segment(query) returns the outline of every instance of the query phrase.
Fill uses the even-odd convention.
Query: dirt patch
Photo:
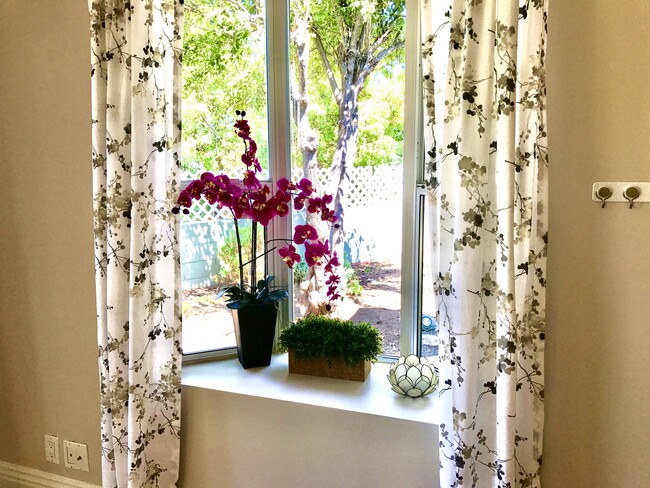
[[[353,281],[357,281],[359,287],[350,287],[360,291],[359,295],[347,296],[338,307],[338,314],[341,318],[367,322],[376,326],[382,334],[384,354],[399,355],[400,320],[400,291],[401,281],[400,269],[394,263],[388,262],[367,261],[353,264]],[[224,302],[216,298],[219,287],[210,287],[183,291],[184,339],[184,349],[188,352],[205,349],[206,347],[230,347],[233,342],[232,332],[224,329],[216,338],[206,339],[206,333],[214,337],[217,322],[226,321],[219,318],[230,314]],[[207,326],[211,323],[215,324],[213,329]],[[218,340],[217,346],[211,343]]]
[[[383,339],[383,349],[385,354],[392,355],[399,355],[400,337],[401,281],[401,271],[394,263],[388,262],[367,261],[353,264],[352,267],[362,289],[360,296],[346,297],[359,307],[349,318],[354,321],[364,321],[375,325],[381,332]]]

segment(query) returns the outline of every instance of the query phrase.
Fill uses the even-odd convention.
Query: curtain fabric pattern
[[[102,475],[104,488],[159,487],[177,486],[179,456],[181,345],[180,270],[176,221],[171,212],[178,189],[177,173],[179,161],[181,80],[180,76],[182,0],[90,0],[89,4],[91,33],[92,119],[95,255],[101,400]]]
[[[540,487],[544,387],[543,372],[547,223],[547,162],[545,72],[547,0],[451,0],[441,6],[441,1],[423,0],[422,17],[423,78],[426,151],[425,173],[429,189],[437,315],[440,333],[439,359],[441,420],[439,431],[442,487]]]

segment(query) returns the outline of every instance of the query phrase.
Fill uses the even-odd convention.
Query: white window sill
[[[185,364],[182,371],[182,386],[192,387],[317,406],[430,424],[438,424],[436,391],[426,397],[416,398],[404,397],[393,392],[386,377],[390,364],[386,363],[373,363],[369,378],[364,382],[351,381],[292,374],[288,373],[287,354],[273,355],[270,367],[243,369],[236,358],[203,363]]]

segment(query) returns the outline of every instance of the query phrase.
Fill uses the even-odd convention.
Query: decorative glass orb
[[[401,356],[396,362],[391,365],[389,373],[387,377],[391,384],[392,390],[399,394],[415,398],[426,395],[434,391],[438,384],[439,379],[437,374],[426,358],[413,355]]]

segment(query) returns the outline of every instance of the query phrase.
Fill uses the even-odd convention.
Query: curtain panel
[[[101,405],[102,475],[104,488],[176,486],[179,463],[181,344],[180,270],[176,219],[171,213],[179,186],[178,178],[180,134],[182,0],[90,0],[93,170],[95,253]]]
[[[547,0],[453,0],[445,2],[422,0],[422,46],[425,140],[426,144],[425,171],[429,194],[437,313],[440,335],[439,361],[441,420],[439,429],[440,487],[539,487],[542,451],[544,380],[543,370],[547,227],[547,164],[545,71]]]

